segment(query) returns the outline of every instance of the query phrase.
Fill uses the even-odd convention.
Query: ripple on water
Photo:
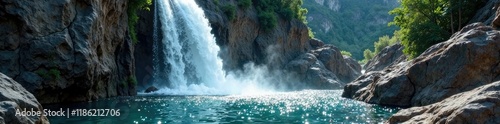
[[[44,108],[54,109],[58,108],[83,109],[98,108],[121,109],[121,117],[72,117],[68,119],[60,117],[51,117],[49,118],[52,123],[152,123],[182,123],[205,122],[265,122],[288,123],[311,123],[324,122],[373,123],[382,122],[399,110],[398,108],[379,106],[343,98],[341,96],[342,90],[304,90],[306,91],[287,92],[256,95],[240,95],[218,96],[148,96],[124,97],[67,105],[48,105]]]

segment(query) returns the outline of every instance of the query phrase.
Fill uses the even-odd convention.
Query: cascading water
[[[208,20],[204,15],[204,11],[198,6],[194,0],[157,0],[155,4],[155,27],[154,34],[160,33],[156,29],[158,20],[161,25],[162,40],[158,40],[158,36],[154,37],[155,41],[153,49],[154,53],[154,73],[153,78],[156,85],[168,84],[168,88],[162,89],[163,93],[170,94],[226,94],[229,92],[225,86],[231,85],[226,79],[223,69],[222,60],[217,56],[220,49],[217,45],[214,36],[210,33],[211,29]]]
[[[155,26],[154,33],[159,35],[155,35],[153,69],[153,84],[161,89],[153,94],[180,95],[216,95],[239,94],[257,94],[273,92],[277,89],[282,90],[287,88],[281,84],[284,79],[294,79],[288,75],[279,71],[269,71],[266,66],[256,66],[252,63],[245,64],[243,70],[229,73],[224,72],[223,67],[222,59],[218,57],[220,48],[216,43],[215,38],[211,32],[211,28],[202,8],[199,7],[194,0],[156,0],[155,5]]]

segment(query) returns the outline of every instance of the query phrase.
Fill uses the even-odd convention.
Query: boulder
[[[132,84],[127,87],[120,86],[123,82],[128,83],[127,79],[134,78],[133,45],[128,35],[127,1],[72,0],[54,1],[22,1],[0,0],[0,35],[1,42],[0,47],[0,72],[12,77],[29,91],[34,94],[41,103],[72,102],[89,100],[120,95],[134,95],[136,91]]]
[[[310,53],[305,53],[294,60],[288,63],[285,67],[285,69],[289,71],[294,73],[300,81],[300,82],[304,82],[307,84],[302,88],[323,89],[338,89],[345,85],[345,83],[340,81],[330,70],[326,69],[322,62],[317,60],[316,56]]]
[[[291,61],[285,66],[285,69],[293,73],[298,77],[301,82],[304,82],[307,88],[320,89],[338,89],[343,87],[347,83],[355,79],[359,75],[361,70],[361,66],[353,59],[349,57],[345,57],[341,55],[340,50],[333,46],[329,45],[324,45],[315,50],[311,50],[310,52],[302,54],[302,55]]]
[[[145,93],[149,93],[154,92],[160,90],[156,88],[157,87],[151,86],[147,88],[144,92]]]
[[[26,116],[16,115],[16,111],[22,111],[25,109],[31,112],[31,110],[41,112],[43,109],[41,105],[32,94],[15,81],[0,72],[0,124],[35,124],[33,123],[41,124],[49,124],[47,117],[42,115],[40,116]]]
[[[345,82],[346,83],[350,82],[355,79],[361,74],[360,69],[356,69],[351,67],[348,62],[347,63],[340,51],[337,47],[330,45],[326,45],[322,47],[311,51],[325,66],[325,67],[337,76],[341,82]],[[354,64],[356,63],[352,63],[350,64]]]
[[[437,44],[432,46],[419,56],[411,61],[399,63],[386,68],[382,71],[367,73],[344,87],[343,97],[351,98],[362,101],[378,104],[400,106],[420,106],[427,105],[438,102],[450,96],[482,86],[498,80],[500,80],[500,32],[492,28],[481,23],[475,23],[465,27],[460,31],[453,35],[450,40]]]
[[[500,123],[500,81],[498,81],[493,83],[476,88],[469,91],[457,94],[447,98],[439,102],[430,105],[419,107],[415,107],[401,110],[388,119],[388,123],[422,123],[457,124],[461,123],[482,124],[487,124]]]
[[[399,44],[394,44],[383,49],[376,55],[364,65],[365,72],[374,71],[378,71],[382,70],[387,67],[391,65],[396,64],[402,62],[406,60],[406,56],[404,54],[402,50],[404,49],[403,45]]]

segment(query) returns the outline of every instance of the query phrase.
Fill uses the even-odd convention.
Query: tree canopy
[[[401,28],[396,33],[401,36],[402,44],[405,48],[403,52],[413,58],[419,55],[429,47],[433,45],[446,40],[455,32],[459,30],[468,23],[468,22],[474,15],[479,8],[483,6],[486,1],[484,0],[401,0],[401,6],[389,12],[395,16],[394,20],[389,24],[398,26]]]

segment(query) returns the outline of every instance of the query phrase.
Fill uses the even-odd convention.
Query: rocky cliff
[[[78,101],[86,101],[99,98],[121,95],[132,95],[136,93],[133,83],[134,75],[133,46],[127,35],[127,0],[121,0],[114,1],[80,0],[52,1],[0,0],[0,40],[0,72],[4,73],[17,81],[29,91],[33,93],[41,103],[48,103]]]
[[[402,106],[420,106],[427,105],[438,102],[446,98],[459,93],[471,90],[480,86],[488,84],[492,82],[500,80],[500,31],[494,29],[481,23],[475,23],[465,27],[454,35],[450,40],[434,45],[428,49],[421,55],[411,61],[401,63],[389,67],[381,71],[375,71],[367,73],[346,86],[342,96],[376,104]]]
[[[251,61],[260,64],[272,63],[277,68],[282,68],[286,63],[310,49],[308,42],[309,38],[307,26],[300,21],[295,19],[287,21],[282,18],[278,18],[277,26],[273,29],[269,31],[264,31],[263,27],[260,26],[257,10],[252,6],[245,9],[238,7],[236,0],[220,0],[216,3],[212,1],[202,0],[197,0],[197,3],[205,10],[205,14],[209,20],[213,29],[212,31],[215,36],[218,43],[221,48],[226,54],[221,54],[221,57],[224,59],[226,68],[231,70],[241,68],[247,63]],[[234,20],[229,20],[221,8],[224,6],[237,6]]]
[[[10,78],[0,72],[0,123],[3,124],[43,124],[48,123],[48,119],[44,116],[22,116],[16,115],[16,110],[21,111],[25,109],[30,112],[33,108],[33,111],[42,111],[43,109],[41,105],[34,96],[19,84]]]

